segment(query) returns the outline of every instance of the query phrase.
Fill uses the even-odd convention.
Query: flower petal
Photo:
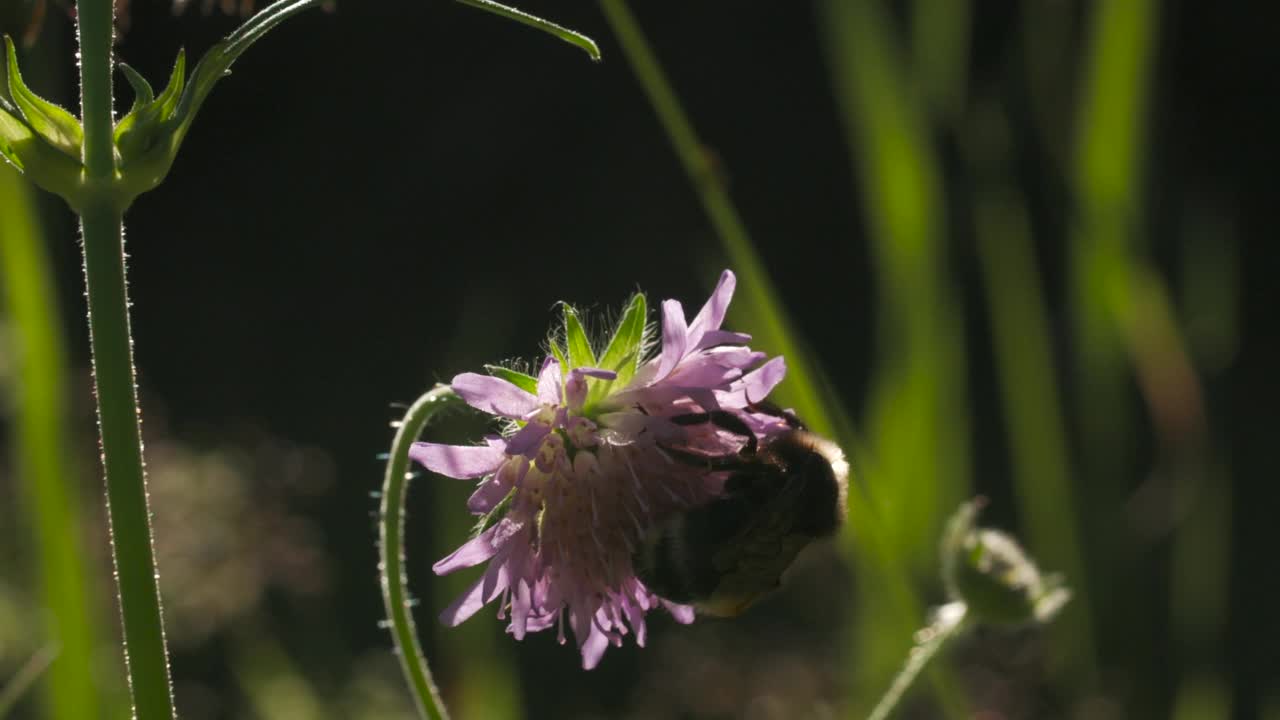
[[[690,345],[698,345],[706,332],[715,330],[719,330],[736,288],[736,278],[733,272],[726,269],[722,274],[714,291],[711,296],[690,325],[688,334]]]
[[[695,618],[695,611],[692,606],[675,603],[665,600],[661,600],[662,604],[678,623],[685,624],[691,624]]]
[[[764,400],[767,396],[785,376],[786,372],[785,358],[778,356],[744,376],[741,380],[735,383],[729,392],[720,394],[719,398],[722,405],[729,407],[743,407]]]
[[[409,457],[432,471],[449,477],[461,479],[471,479],[485,476],[495,472],[507,458],[502,449],[493,445],[479,446],[457,446],[423,442],[416,442],[410,448]]]
[[[438,575],[444,575],[459,569],[474,566],[486,561],[493,557],[501,548],[492,542],[500,524],[498,523],[474,538],[465,543],[448,556],[433,565],[433,571]]]
[[[719,330],[709,330],[700,336],[700,338],[693,350],[700,350],[718,346],[729,345],[746,345],[753,338],[750,334]]]
[[[474,583],[446,609],[439,616],[440,621],[447,626],[453,627],[465,621],[486,604],[490,602],[508,587],[509,573],[507,566],[507,554],[504,552],[491,563],[483,576]]]
[[[582,666],[584,670],[592,670],[598,665],[605,651],[609,645],[609,636],[604,632],[593,622],[587,622],[587,634],[585,640],[579,642],[582,658]],[[576,628],[575,635],[579,632]]]
[[[560,403],[562,372],[559,364],[553,356],[548,356],[545,360],[538,378],[538,399],[541,403],[556,404]]]
[[[551,431],[551,426],[536,422],[529,422],[508,440],[506,452],[512,456],[521,455],[528,457],[535,455],[542,441]]]
[[[481,515],[490,511],[495,507],[508,495],[512,488],[495,477],[480,484],[467,501],[467,509],[474,514]]]
[[[520,419],[539,408],[538,398],[507,381],[496,377],[474,373],[464,373],[455,377],[452,382],[452,388],[465,402],[479,410],[504,417]]]
[[[517,581],[511,600],[511,617],[510,628],[514,637],[518,640],[522,640],[528,628],[529,615],[532,602],[530,583],[523,577]]]
[[[666,377],[685,356],[688,337],[688,329],[686,325],[682,304],[675,300],[667,300],[662,303],[663,313],[663,346],[656,373],[653,380],[658,381]]]

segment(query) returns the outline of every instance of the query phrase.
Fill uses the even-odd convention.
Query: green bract
[[[121,69],[134,90],[136,97],[133,107],[117,124],[114,134],[117,149],[120,179],[131,198],[157,186],[167,174],[182,142],[201,106],[219,80],[228,74],[231,66],[239,56],[268,31],[292,15],[319,4],[322,0],[280,0],[258,13],[228,37],[213,46],[198,62],[188,81],[185,77],[185,53],[179,51],[168,85],[157,97],[145,79],[126,65],[121,65]]]
[[[64,196],[79,185],[81,173],[80,150],[84,133],[77,119],[64,109],[39,97],[25,85],[18,66],[15,44],[5,35],[7,87],[12,102],[0,95],[0,155],[41,187]]]

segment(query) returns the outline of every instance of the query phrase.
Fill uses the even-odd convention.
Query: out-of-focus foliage
[[[1270,536],[1258,521],[1270,489],[1275,359],[1258,339],[1269,329],[1252,239],[1274,235],[1275,207],[1259,197],[1270,181],[1276,108],[1266,105],[1268,27],[1233,6],[1145,2],[950,3],[822,0],[814,3],[631,5],[670,95],[657,97],[596,5],[575,6],[558,18],[598,40],[605,63],[451,3],[349,3],[297,20],[308,29],[248,54],[208,103],[162,188],[143,197],[128,216],[131,282],[161,581],[173,647],[178,703],[184,717],[410,718],[412,710],[381,619],[372,514],[393,407],[440,380],[515,357],[535,363],[556,300],[574,302],[590,330],[638,285],[654,297],[701,298],[728,257],[741,279],[735,324],[791,358],[788,402],[843,441],[859,482],[848,537],[804,553],[783,590],[736,621],[654,622],[647,649],[619,648],[589,675],[550,632],[514,644],[486,612],[449,631],[433,617],[473,576],[432,578],[429,567],[467,534],[466,484],[415,480],[409,497],[409,576],[423,641],[445,694],[461,717],[851,717],[869,708],[945,589],[936,581],[941,521],[960,497],[988,495],[987,522],[1015,534],[1044,569],[1063,572],[1075,596],[1047,629],[979,630],[944,655],[947,673],[914,691],[902,716],[937,716],[959,697],[971,712],[1011,718],[1256,717],[1276,706],[1275,624],[1264,621]],[[82,648],[102,697],[118,699],[120,672],[88,394],[79,269],[65,208],[46,205],[44,233],[20,231],[54,271],[45,291],[4,280],[0,349],[0,687],[51,643],[57,609],[39,577],[73,578],[92,626]],[[231,19],[133,2],[117,53],[146,77],[165,77],[183,35],[196,53],[232,29]],[[35,323],[66,347],[65,361],[42,365],[66,386],[33,409],[63,415],[55,439],[31,438],[18,295],[47,314]],[[70,26],[58,2],[5,4],[3,28],[70,57]],[[54,661],[9,716],[78,717],[48,701],[70,682]],[[71,66],[22,61],[32,90],[72,108]],[[477,437],[487,429],[462,412],[431,433],[438,442]],[[63,483],[52,485],[25,464],[42,445]],[[15,186],[0,188],[0,226],[15,227]],[[41,519],[68,528],[61,551],[39,533]]]

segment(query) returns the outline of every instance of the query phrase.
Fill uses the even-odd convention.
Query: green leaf
[[[638,292],[629,303],[598,363],[598,367],[617,372],[617,378],[612,381],[599,380],[591,384],[591,388],[588,395],[587,405],[591,405],[607,396],[612,386],[625,387],[637,370],[641,356],[645,328],[647,320],[647,300],[644,294]]]
[[[592,39],[582,34],[520,10],[500,4],[491,0],[458,0],[465,5],[487,11],[499,16],[545,32],[563,41],[578,47],[587,53],[593,61],[599,62],[602,56],[597,45]]]
[[[595,367],[596,360],[583,326],[575,310],[566,304],[563,309],[569,365],[563,369],[567,371],[579,367]]]
[[[537,379],[532,376],[506,367],[491,365],[484,365],[485,369],[493,376],[507,381],[527,392],[537,395]]]
[[[283,21],[304,10],[321,4],[324,0],[280,0],[256,14],[230,35],[207,51],[197,64],[173,115],[175,126],[174,149],[181,143],[199,109],[218,81],[227,75],[232,65],[250,46]]]
[[[7,35],[5,41],[6,48],[9,92],[15,104],[21,112],[28,126],[57,149],[70,156],[79,158],[83,137],[83,131],[77,118],[66,110],[41,98],[29,89],[22,80],[18,64],[15,45]]]

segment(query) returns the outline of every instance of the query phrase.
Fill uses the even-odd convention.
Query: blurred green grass
[[[970,86],[972,2],[891,4],[870,0],[817,0],[814,10],[847,143],[875,272],[876,362],[865,407],[834,402],[828,372],[796,328],[787,297],[713,163],[715,137],[700,137],[653,53],[620,0],[600,3],[644,89],[741,284],[731,323],[753,334],[759,347],[788,356],[789,375],[778,396],[816,430],[840,439],[859,471],[843,558],[856,572],[856,599],[835,597],[844,648],[840,713],[859,718],[898,666],[937,591],[935,545],[942,519],[978,486],[1005,483],[974,477],[975,404],[999,405],[1017,528],[1045,571],[1062,571],[1077,597],[1043,639],[1044,675],[1023,679],[1062,718],[1108,708],[1114,717],[1227,717],[1233,688],[1223,666],[1231,518],[1230,464],[1213,433],[1201,377],[1228,365],[1238,346],[1239,248],[1225,240],[1220,212],[1190,208],[1177,283],[1169,281],[1142,234],[1149,109],[1162,6],[1148,1],[1089,4],[1083,12],[1084,52],[1071,56],[1072,14],[1053,2],[1026,7],[1014,55],[1025,72],[1030,116]],[[97,717],[97,703],[119,701],[118,686],[94,677],[95,654],[112,654],[108,606],[85,559],[82,510],[66,415],[66,370],[42,235],[26,191],[8,168],[0,168],[0,233],[5,308],[15,372],[5,385],[22,398],[14,415],[15,472],[37,551],[32,561],[44,583],[29,602],[50,609],[39,638],[60,638],[61,654],[36,685],[50,719]],[[298,650],[266,630],[254,631],[257,615],[235,630],[227,652],[243,707],[257,717],[353,717],[352,698],[385,694],[390,665],[335,685],[318,679]],[[446,692],[462,717],[518,718],[536,680],[492,622],[477,620],[456,629],[429,628]],[[1064,186],[1071,205],[1064,257],[1046,256],[1028,194],[1019,132],[1040,137],[1045,149],[1035,180]],[[410,523],[429,524],[430,547],[411,550],[416,573],[465,537],[464,486],[420,487]],[[962,648],[934,679],[932,703],[956,717],[994,701],[975,694],[975,648]],[[470,297],[451,344],[471,355],[501,353],[502,314]],[[466,580],[414,578],[424,627]],[[1175,653],[1167,668],[1145,661],[1167,615]],[[975,397],[974,362],[990,355],[999,397]],[[981,303],[958,292],[959,263],[972,259],[980,279]],[[1069,265],[1068,288],[1059,298],[1048,278],[1063,260]],[[1070,305],[1071,327],[1058,329],[1053,308]],[[1138,521],[1152,523],[1157,540],[1136,536]],[[977,334],[967,321],[982,314],[990,337]],[[12,586],[27,578],[7,566],[2,579]],[[378,712],[391,717],[405,708],[389,700]],[[1153,462],[1139,448],[1155,445]]]

